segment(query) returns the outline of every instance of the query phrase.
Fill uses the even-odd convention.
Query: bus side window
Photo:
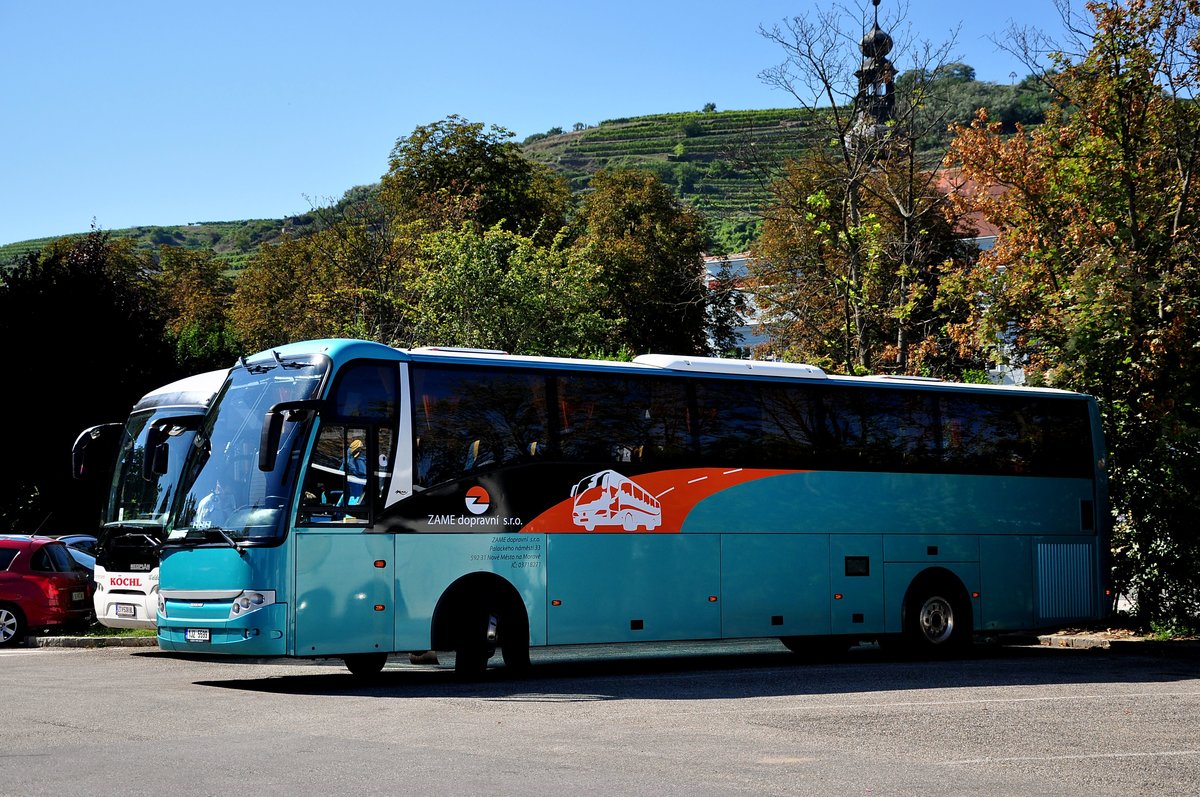
[[[367,484],[367,463],[370,455],[367,429],[363,427],[348,427],[338,424],[327,424],[322,426],[306,472],[298,520],[298,525],[366,522],[369,516],[369,504],[363,501]]]
[[[368,433],[365,428],[349,427],[347,435],[347,445],[344,459],[346,478],[346,489],[344,503],[345,507],[360,507],[356,512],[363,513],[361,507],[367,487],[369,451],[367,447]]]

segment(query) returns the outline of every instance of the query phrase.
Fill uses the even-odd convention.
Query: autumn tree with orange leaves
[[[965,185],[999,187],[1004,190],[960,192],[958,198],[1002,228],[994,250],[942,283],[974,306],[971,317],[954,330],[962,350],[1022,364],[1031,383],[1094,393],[1101,403],[1110,452],[1107,462],[1115,521],[1113,546],[1116,581],[1136,594],[1139,615],[1156,622],[1185,621],[1194,628],[1200,609],[1200,537],[1194,533],[1196,508],[1200,505],[1200,279],[1196,171],[1200,161],[1200,108],[1194,100],[1200,81],[1200,4],[1194,0],[1147,0],[1143,2],[1090,2],[1091,22],[1084,26],[1065,16],[1078,48],[1055,51],[1043,75],[1058,96],[1060,113],[1038,128],[1007,137],[983,116],[958,132],[947,162],[960,170]],[[1015,40],[1030,57],[1043,49],[1035,34],[1018,31]]]
[[[763,212],[762,234],[754,246],[748,286],[771,340],[768,353],[851,374],[885,372],[925,375],[960,374],[981,364],[962,360],[946,334],[947,320],[958,319],[961,308],[940,298],[939,275],[948,262],[973,259],[975,251],[947,213],[948,206],[923,144],[935,144],[947,127],[948,100],[946,75],[964,67],[950,58],[953,39],[940,45],[903,39],[893,50],[890,35],[884,36],[888,70],[908,67],[896,82],[889,118],[868,132],[863,119],[874,117],[875,95],[859,84],[868,48],[877,48],[875,22],[887,30],[904,30],[900,11],[894,19],[854,18],[844,7],[830,3],[760,32],[784,51],[784,62],[762,74],[763,81],[790,94],[798,106],[811,112],[806,134],[813,140],[802,156],[783,165],[771,185],[772,200]]]

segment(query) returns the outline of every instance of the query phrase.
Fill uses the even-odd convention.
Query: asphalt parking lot
[[[891,659],[876,649],[859,649],[834,662],[803,664],[770,641],[735,644],[535,650],[533,673],[519,680],[496,670],[480,683],[459,683],[448,665],[414,666],[396,656],[377,682],[359,682],[334,661],[257,663],[192,659],[143,648],[25,648],[0,651],[4,709],[0,715],[0,795],[172,794],[654,794],[1084,795],[1195,794],[1200,780],[1200,660],[1195,647],[1089,650],[1019,647],[980,649],[967,658],[947,663]]]

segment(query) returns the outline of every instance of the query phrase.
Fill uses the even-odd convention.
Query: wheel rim
[[[0,609],[0,644],[4,644],[10,641],[16,634],[18,627],[18,622],[14,613],[7,609]]]
[[[943,644],[953,636],[955,619],[952,604],[945,598],[938,596],[933,596],[926,600],[922,606],[919,615],[919,621],[921,632],[925,640],[931,644]]]

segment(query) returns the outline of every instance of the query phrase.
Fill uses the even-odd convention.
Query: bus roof
[[[206,407],[218,391],[228,374],[228,370],[216,370],[187,377],[152,390],[140,399],[133,407],[134,412],[155,408],[174,406]]]
[[[985,392],[1085,398],[1085,394],[1061,389],[1021,386],[947,382],[939,379],[898,375],[848,376],[828,374],[817,366],[769,361],[659,354],[640,355],[630,362],[508,354],[498,350],[445,347],[393,348],[367,341],[344,339],[328,339],[284,345],[273,351],[280,356],[301,356],[320,353],[340,361],[360,357],[391,357],[410,362],[456,362],[495,366],[518,366],[602,371],[618,370],[646,373],[662,372],[709,376],[816,381],[828,384],[859,386],[868,385],[887,386],[899,389],[928,389],[954,391]],[[274,358],[269,351],[245,359]]]
[[[821,369],[815,366],[804,364],[724,358],[694,357],[658,354],[650,354],[637,356],[633,362],[645,364],[673,371],[753,376],[779,376],[795,378],[820,379],[828,379],[827,374]]]

